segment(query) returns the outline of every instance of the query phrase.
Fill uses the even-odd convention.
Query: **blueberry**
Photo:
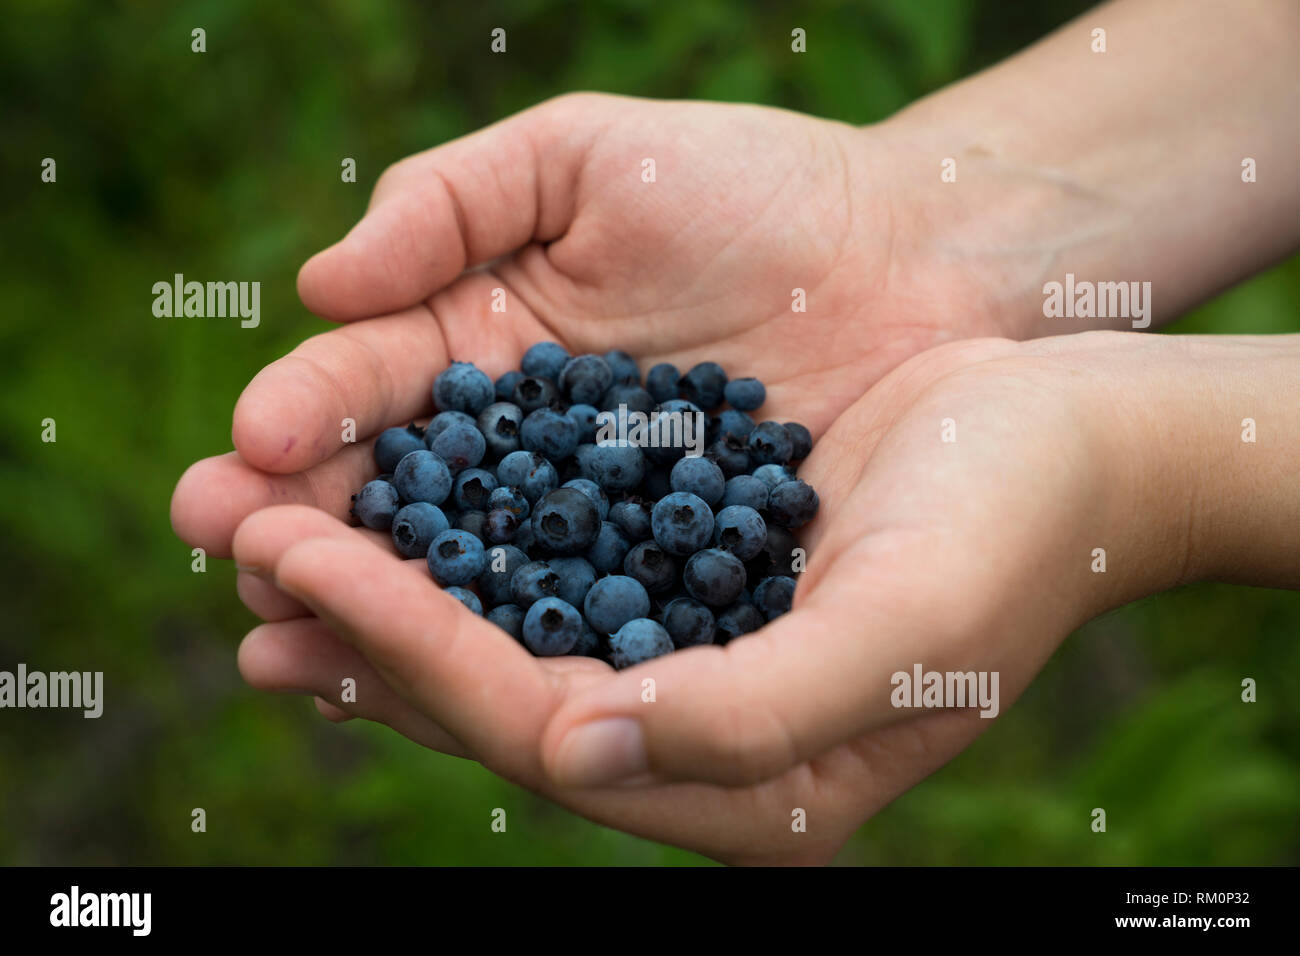
[[[595,569],[602,574],[609,573],[622,568],[631,545],[619,526],[605,520],[601,525],[596,539],[585,554],[586,558]]]
[[[766,508],[769,494],[767,484],[757,477],[749,475],[737,475],[727,481],[722,502],[724,507],[734,506],[745,506],[760,512]]]
[[[487,503],[487,510],[503,509],[508,511],[521,521],[529,516],[532,506],[519,488],[510,486],[499,486],[490,493]]]
[[[574,404],[596,404],[613,382],[613,373],[608,363],[600,355],[586,354],[572,358],[565,364],[558,383],[563,391]]]
[[[638,385],[632,384],[614,384],[603,396],[600,403],[600,407],[605,410],[616,411],[622,408],[630,412],[636,412],[647,415],[652,412],[657,404],[648,391]]]
[[[764,623],[763,615],[753,605],[737,602],[716,614],[716,622],[715,643],[723,645],[738,636],[758,630]]]
[[[596,504],[601,520],[605,520],[609,512],[610,504],[607,496],[601,488],[593,481],[583,478],[576,478],[565,482],[561,487],[572,488],[582,492]]]
[[[525,552],[529,552],[535,547],[535,538],[533,532],[532,525],[530,520],[526,520],[521,523],[514,536],[511,543]]]
[[[486,441],[476,424],[454,423],[440,432],[429,445],[430,450],[442,458],[453,475],[480,464],[486,452]]]
[[[791,460],[793,449],[793,442],[790,435],[780,423],[772,421],[765,421],[756,426],[749,436],[747,442],[747,450],[752,461],[758,465],[773,463],[784,464]]]
[[[492,380],[471,363],[455,362],[438,375],[433,385],[433,398],[440,411],[455,410],[476,415],[494,400],[495,392]]]
[[[608,519],[620,527],[629,541],[634,543],[643,541],[652,537],[651,518],[651,506],[639,497],[632,496],[609,506]]]
[[[377,437],[373,451],[374,459],[381,472],[392,472],[403,456],[410,452],[424,448],[423,437],[424,431],[413,423],[405,427],[395,427],[386,429]]]
[[[474,614],[481,616],[483,615],[483,610],[482,605],[478,597],[472,592],[462,587],[454,586],[445,589],[445,593],[459,601]]]
[[[577,642],[569,652],[570,656],[581,656],[602,659],[606,657],[599,635],[583,620],[583,631]]]
[[[624,574],[639,581],[650,595],[666,593],[677,583],[677,564],[655,541],[649,540],[640,542],[629,550],[623,562]]]
[[[641,482],[645,472],[645,461],[640,448],[634,445],[612,443],[593,445],[586,462],[586,475],[607,492],[630,491],[636,488]]]
[[[779,464],[764,464],[754,469],[753,476],[763,482],[767,487],[769,492],[782,482],[791,480],[794,476],[787,467]]]
[[[711,609],[690,597],[679,597],[668,603],[663,612],[663,624],[676,648],[682,648],[713,643],[715,630],[715,619]]]
[[[652,367],[646,375],[645,386],[657,403],[662,403],[677,397],[679,384],[680,374],[677,368],[669,363],[659,363]]]
[[[723,400],[727,377],[721,366],[714,362],[707,361],[698,364],[688,371],[679,381],[679,395],[703,409],[711,409],[719,405]]]
[[[513,578],[517,570],[528,563],[528,557],[520,548],[511,544],[502,544],[488,548],[485,555],[486,565],[476,580],[478,589],[488,603],[494,605],[511,602],[513,597],[511,587]]]
[[[795,580],[787,576],[777,575],[763,579],[755,589],[753,595],[753,603],[769,621],[788,612],[791,608],[796,584]]]
[[[579,426],[573,419],[550,408],[540,408],[527,415],[519,431],[521,445],[526,450],[544,454],[554,462],[568,457],[573,454],[579,443]]]
[[[453,497],[456,507],[464,511],[485,511],[491,494],[497,487],[497,480],[488,470],[477,468],[467,468],[456,476],[453,488]]]
[[[521,371],[511,370],[500,376],[494,384],[494,393],[498,402],[511,402],[515,385],[525,376]]]
[[[793,566],[797,545],[795,537],[786,529],[768,521],[767,528],[767,540],[759,554],[751,561],[747,569],[751,580],[774,575],[794,576],[795,570]]]
[[[607,352],[604,357],[611,370],[614,384],[639,384],[640,380],[639,370],[636,361],[628,352],[616,348]]]
[[[400,507],[399,490],[391,483],[385,480],[376,479],[366,483],[358,493],[352,496],[351,514],[359,519],[364,526],[378,530],[389,529]]]
[[[745,440],[755,427],[755,422],[747,413],[733,409],[726,409],[711,421],[712,439],[716,439],[729,434],[739,439]]]
[[[406,558],[417,558],[426,556],[430,545],[435,537],[450,528],[450,523],[444,513],[438,506],[423,502],[415,502],[401,508],[392,521],[391,531],[395,547]]]
[[[486,619],[495,624],[512,637],[523,644],[522,628],[525,615],[525,611],[512,603],[498,605],[487,612]]]
[[[499,401],[490,405],[479,414],[476,424],[484,439],[488,452],[498,459],[520,449],[520,429],[524,416],[521,408],[508,401]]]
[[[750,466],[750,460],[745,439],[726,432],[709,446],[705,457],[717,464],[725,477],[729,478],[746,473]]]
[[[711,507],[719,503],[723,497],[726,480],[720,467],[714,462],[702,457],[685,457],[677,462],[672,469],[670,477],[671,485],[674,491],[693,494],[702,499]]]
[[[533,561],[522,565],[515,572],[510,583],[510,593],[513,603],[526,610],[534,603],[542,598],[556,596],[560,588],[560,580],[558,575],[545,561]]]
[[[481,574],[486,564],[485,552],[481,540],[464,530],[452,529],[439,534],[431,544],[427,557],[427,564],[434,578],[442,587],[467,585]]]
[[[476,421],[475,417],[460,411],[442,411],[434,417],[424,431],[424,447],[431,449],[433,441],[447,428],[455,424],[475,425]]]
[[[724,395],[727,402],[735,409],[742,412],[752,411],[760,407],[766,399],[766,390],[762,382],[755,378],[742,378],[729,381],[725,384]]]
[[[708,504],[697,496],[686,492],[674,492],[657,501],[652,511],[652,528],[654,539],[667,553],[679,556],[688,556],[707,546],[713,534],[714,516]]]
[[[597,423],[596,419],[599,411],[595,406],[583,404],[575,404],[570,406],[566,413],[575,423],[578,427],[579,443],[586,444],[594,443],[597,430]]]
[[[557,343],[548,341],[535,344],[524,353],[520,366],[525,376],[544,378],[558,383],[562,371],[570,356],[566,349]]]
[[[581,557],[570,556],[549,558],[546,563],[560,579],[555,595],[575,607],[582,607],[587,594],[597,578],[597,572],[588,561]]]
[[[815,516],[819,507],[819,499],[815,490],[800,479],[796,478],[778,485],[770,492],[768,508],[773,522],[787,528],[797,528],[812,520]]]
[[[453,524],[456,529],[467,532],[475,537],[481,542],[486,544],[486,513],[482,511],[470,510],[456,514]]]
[[[575,645],[583,633],[583,620],[577,609],[556,597],[546,597],[537,601],[527,610],[523,624],[523,642],[535,655],[547,657],[567,654]]]
[[[648,438],[649,444],[645,450],[654,463],[669,465],[685,455],[688,450],[698,451],[703,448],[707,438],[708,427],[707,418],[698,406],[684,399],[671,399],[660,404],[655,410]]]
[[[715,546],[731,553],[743,562],[753,559],[763,550],[767,540],[766,522],[756,510],[748,506],[734,505],[723,508],[716,514],[713,541]]]
[[[522,521],[508,510],[500,508],[487,511],[482,530],[482,536],[485,543],[495,545],[512,541]]]
[[[452,487],[452,476],[445,462],[436,454],[427,450],[415,450],[404,456],[395,469],[393,483],[405,502],[423,501],[439,506],[447,499]]]
[[[537,377],[526,377],[517,382],[511,399],[521,410],[526,415],[540,408],[548,407],[560,397],[558,386],[550,379]]]
[[[586,596],[584,603],[585,616],[597,633],[612,634],[629,621],[646,616],[650,610],[650,599],[643,586],[633,578],[619,575],[610,575],[596,581]]]
[[[624,669],[673,651],[674,645],[666,630],[659,624],[647,618],[630,620],[610,636],[611,661],[616,669]]]
[[[584,552],[594,543],[600,531],[601,525],[598,508],[582,491],[572,488],[560,488],[550,492],[537,502],[531,520],[535,539],[540,546],[555,554],[570,555]]]
[[[741,560],[729,552],[715,548],[696,552],[686,563],[683,574],[683,581],[689,594],[704,604],[716,607],[729,605],[736,601],[746,585],[746,570]]]
[[[803,425],[795,422],[788,422],[783,424],[792,441],[792,460],[801,460],[806,458],[812,449],[812,437],[809,430]]]
[[[538,499],[558,486],[558,475],[553,465],[542,455],[521,450],[507,455],[497,466],[497,484],[519,488],[530,503],[536,503]]]

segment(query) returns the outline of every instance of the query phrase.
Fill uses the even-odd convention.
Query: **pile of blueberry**
[[[496,624],[538,656],[585,655],[623,668],[682,647],[729,641],[790,610],[800,558],[792,531],[814,518],[819,504],[815,490],[795,476],[795,465],[812,450],[810,431],[798,423],[757,422],[749,415],[765,401],[765,387],[754,377],[729,380],[718,363],[702,362],[683,375],[667,362],[654,366],[642,380],[635,360],[624,351],[573,356],[555,342],[542,342],[526,351],[519,370],[493,381],[471,363],[455,362],[437,377],[432,393],[439,412],[427,426],[390,427],[377,438],[373,454],[381,474],[353,496],[352,514],[370,529],[390,530],[397,550],[408,558],[424,557],[434,580],[471,610]],[[636,441],[633,420],[653,423]]]

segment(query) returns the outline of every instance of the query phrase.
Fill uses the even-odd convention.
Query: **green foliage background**
[[[574,88],[769,103],[858,123],[879,120],[916,97],[1002,58],[1084,9],[1085,3],[987,0],[860,0],[854,3],[651,2],[579,3],[528,0],[482,5],[331,0],[316,3],[10,0],[0,43],[5,110],[0,409],[0,668],[104,670],[107,716],[94,722],[67,711],[0,711],[0,863],[159,863],[644,864],[702,862],[698,857],[595,827],[494,778],[477,766],[420,750],[381,727],[328,725],[305,698],[257,696],[236,675],[233,650],[254,621],[233,596],[234,569],[219,561],[199,576],[168,523],[168,495],[189,461],[230,448],[230,411],[243,384],[266,363],[324,326],[297,303],[293,277],[305,257],[339,237],[363,211],[372,180],[392,161]],[[1144,601],[1096,621],[1064,646],[1021,702],[964,755],[865,825],[840,857],[845,863],[1247,864],[1300,862],[1299,594],[1204,585]],[[1181,330],[1263,332],[1295,329],[1300,262],[1294,260],[1225,294],[1180,323]],[[244,331],[233,321],[153,318],[151,285],[174,274],[262,279],[262,326]],[[492,57],[487,38],[495,25],[509,29],[509,55]],[[809,53],[792,56],[788,38],[794,25],[809,31]],[[1105,837],[1089,832],[1089,812],[1102,805],[1110,817]],[[1239,704],[1241,677],[1259,681],[1260,703]],[[490,809],[509,809],[509,834],[489,833]],[[357,158],[360,183],[339,183],[342,156]],[[58,159],[58,185],[38,182],[43,157]],[[40,419],[58,420],[58,444],[40,443]],[[209,833],[190,832],[190,808],[207,809]],[[207,29],[207,53],[190,53],[190,30]]]

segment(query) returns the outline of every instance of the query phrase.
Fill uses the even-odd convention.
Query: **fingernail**
[[[628,718],[610,718],[595,721],[575,728],[566,735],[558,750],[554,774],[557,784],[573,787],[595,787],[611,785],[635,775],[645,773],[649,769],[642,729],[638,721]]]
[[[248,565],[236,563],[236,567],[237,571],[260,576],[265,573],[265,569],[259,566],[253,565]]]

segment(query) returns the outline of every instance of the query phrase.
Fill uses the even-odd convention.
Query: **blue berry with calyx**
[[[531,506],[527,499],[519,488],[511,486],[499,486],[491,492],[488,498],[487,510],[503,509],[508,511],[520,520],[527,518],[531,511]]]
[[[492,622],[516,640],[523,644],[522,628],[525,615],[524,610],[513,604],[506,603],[498,605],[489,610],[485,616],[488,621]]]
[[[480,468],[467,468],[455,477],[453,489],[453,499],[456,507],[464,511],[485,511],[491,494],[497,487],[497,481],[491,472]]]
[[[483,459],[486,452],[486,440],[476,424],[455,423],[442,430],[430,444],[430,450],[442,458],[453,475],[478,465]]]
[[[497,484],[519,488],[529,502],[534,504],[544,495],[557,487],[559,483],[557,470],[548,459],[537,453],[520,450],[509,454],[497,464]]]
[[[594,481],[607,492],[625,492],[633,490],[640,484],[645,472],[645,459],[639,446],[628,444],[595,444],[587,454],[584,476]]]
[[[585,556],[589,563],[600,573],[609,573],[622,568],[631,545],[619,527],[611,522],[603,521],[596,539],[586,551]]]
[[[532,561],[520,566],[513,575],[510,586],[510,595],[513,603],[526,610],[535,602],[543,598],[557,596],[560,589],[560,580],[558,575],[546,561]]]
[[[476,425],[476,417],[460,411],[442,411],[434,417],[424,430],[424,447],[431,450],[433,441],[445,430],[453,425],[460,424],[472,426]]]
[[[532,604],[526,612],[523,624],[523,642],[535,655],[544,657],[559,656],[569,653],[583,634],[583,620],[577,609],[556,597],[545,597]]]
[[[794,565],[798,546],[796,540],[789,530],[772,522],[767,522],[767,540],[759,554],[750,562],[747,568],[750,579],[754,580],[773,575],[793,576],[796,572]]]
[[[511,370],[500,376],[494,383],[494,393],[498,402],[512,402],[514,386],[525,376],[521,371]]]
[[[584,601],[585,618],[598,633],[612,634],[629,621],[647,616],[650,610],[650,599],[644,587],[633,578],[620,575],[609,575],[596,581],[589,591]]]
[[[740,635],[758,630],[765,622],[762,613],[750,603],[736,602],[715,615],[716,628],[714,643],[724,645]]]
[[[683,582],[689,594],[698,601],[713,607],[727,606],[735,602],[745,588],[746,580],[746,570],[742,561],[732,553],[716,548],[712,548],[694,553],[687,562],[683,572]]]
[[[568,351],[556,342],[546,341],[531,346],[523,355],[520,365],[524,375],[548,379],[554,382],[558,381],[565,365],[571,359]]]
[[[549,407],[560,399],[559,387],[550,379],[530,376],[517,381],[511,400],[526,415],[540,408]]]
[[[480,575],[486,565],[485,551],[482,542],[476,537],[465,530],[451,529],[440,534],[433,540],[427,555],[427,563],[434,580],[444,587],[467,585]]]
[[[746,412],[758,409],[764,402],[766,398],[766,390],[762,382],[755,378],[748,377],[730,380],[726,383],[724,389],[724,395],[727,402],[737,411]]]
[[[651,505],[638,496],[631,496],[623,500],[614,503],[609,506],[608,519],[620,527],[630,542],[637,543],[648,539],[652,536],[651,519]]]
[[[615,668],[621,670],[672,652],[674,645],[667,631],[658,623],[648,618],[632,619],[610,635],[609,642],[612,663]]]
[[[716,440],[725,435],[732,435],[743,442],[757,425],[747,413],[733,409],[726,409],[710,421],[710,440]]]
[[[714,515],[708,504],[696,495],[685,492],[674,492],[658,500],[652,510],[652,531],[654,539],[667,553],[678,556],[688,556],[706,547],[713,537]]]
[[[779,422],[766,421],[758,424],[748,437],[747,450],[751,460],[755,465],[774,464],[784,464],[790,461],[793,453],[793,443],[789,433]]]
[[[490,405],[479,414],[476,425],[484,440],[488,452],[497,460],[511,453],[520,449],[520,430],[524,417],[522,410],[510,401],[498,401]]]
[[[452,489],[452,475],[445,462],[437,454],[427,450],[415,450],[403,457],[395,469],[393,483],[404,501],[409,502],[423,501],[439,506],[446,500]]]
[[[722,403],[727,379],[725,371],[716,362],[706,361],[695,365],[679,381],[679,395],[704,410],[715,408]]]
[[[640,381],[639,369],[635,359],[628,352],[618,349],[613,349],[605,353],[604,359],[611,369],[614,385],[626,384],[639,385]]]
[[[794,475],[787,466],[779,464],[765,464],[753,469],[752,476],[762,481],[767,487],[769,492],[779,484],[793,479]]]
[[[815,516],[819,507],[819,497],[812,487],[798,478],[777,485],[770,493],[768,510],[773,522],[787,528],[797,528],[811,521]]]
[[[747,472],[751,464],[748,452],[746,439],[728,433],[722,435],[708,447],[705,456],[718,465],[724,476],[728,479]]]
[[[560,556],[547,559],[546,564],[555,572],[559,580],[556,595],[575,607],[582,607],[588,592],[597,579],[596,569],[585,558],[576,556]]]
[[[566,555],[579,554],[591,547],[600,532],[601,524],[598,508],[582,491],[572,488],[560,488],[548,493],[537,502],[531,520],[535,541],[543,548],[555,554]]]
[[[473,592],[458,586],[453,586],[445,589],[445,593],[457,600],[473,613],[479,616],[483,616],[483,609],[480,599]]]
[[[585,478],[574,478],[564,483],[561,487],[572,488],[580,491],[588,497],[597,507],[600,518],[605,521],[609,511],[610,505],[607,494],[593,481]]]
[[[379,530],[389,529],[400,508],[399,490],[386,480],[375,479],[365,484],[358,493],[352,496],[350,513],[368,528]]]
[[[584,404],[574,404],[569,407],[565,414],[574,421],[578,428],[579,444],[594,444],[598,426],[597,421],[599,411],[595,406]]]
[[[456,410],[475,416],[495,399],[495,389],[491,379],[470,362],[454,362],[438,375],[433,385],[433,398],[439,410]]]
[[[766,508],[769,492],[767,484],[755,476],[742,474],[731,477],[727,482],[722,502],[723,507],[736,506],[745,506],[760,512]]]
[[[677,397],[680,377],[680,371],[670,363],[659,363],[652,367],[648,372],[645,379],[645,387],[657,403],[662,403]]]
[[[486,512],[471,510],[457,513],[453,521],[453,528],[465,531],[473,535],[481,542],[486,544]]]
[[[512,544],[501,544],[488,547],[485,554],[486,565],[476,580],[477,588],[490,605],[513,602],[511,587],[513,578],[518,569],[529,563],[529,559],[523,550]]]
[[[395,547],[406,558],[418,558],[427,555],[429,547],[435,537],[450,528],[449,520],[438,506],[423,502],[415,502],[401,508],[392,520],[391,532]]]
[[[613,382],[613,374],[608,363],[600,355],[584,354],[572,358],[565,364],[558,383],[561,389],[571,402],[581,404],[597,404]]]
[[[789,576],[777,575],[763,579],[753,591],[753,603],[769,622],[791,610],[796,585],[795,580]]]
[[[573,419],[564,414],[549,408],[540,408],[526,415],[519,432],[520,441],[524,450],[542,453],[555,463],[573,454],[579,443],[579,426]]]
[[[792,441],[792,460],[802,460],[810,454],[813,445],[811,433],[804,425],[793,422],[788,422],[783,424]]]
[[[756,509],[742,505],[731,505],[723,508],[716,514],[713,541],[716,547],[734,554],[741,562],[746,562],[758,556],[767,542],[766,522]]]
[[[512,513],[504,509],[494,509],[487,511],[482,530],[482,536],[485,543],[490,545],[503,544],[513,540],[522,521]]]
[[[677,583],[677,565],[673,558],[651,539],[637,544],[628,551],[623,562],[623,574],[638,580],[650,595],[662,594],[672,589]]]
[[[670,482],[674,491],[690,493],[702,499],[711,507],[719,503],[725,491],[726,480],[718,464],[703,457],[684,457],[673,466],[670,475]]]
[[[401,459],[409,452],[425,448],[423,440],[424,430],[413,423],[405,427],[395,427],[386,429],[377,437],[373,451],[374,459],[381,472],[391,473]]]
[[[662,617],[663,626],[678,649],[713,643],[716,627],[714,614],[707,606],[689,597],[679,597],[669,602],[665,608]]]

